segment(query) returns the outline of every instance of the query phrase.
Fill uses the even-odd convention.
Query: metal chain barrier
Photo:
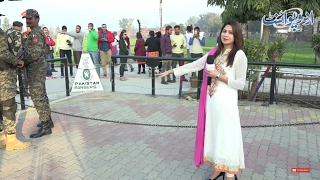
[[[319,106],[315,104],[313,104],[304,100],[293,97],[291,95],[287,94],[282,94],[280,95],[284,98],[290,98],[294,100],[300,101],[305,104],[317,109],[320,109],[320,106]],[[153,89],[149,87],[145,87],[134,85],[118,84],[117,84],[115,85],[123,86],[132,87],[136,87],[146,89]],[[48,93],[46,94],[48,95],[56,94],[60,93],[63,93],[67,91],[65,90],[61,90],[63,91],[59,91]],[[177,87],[173,87],[175,88],[155,88],[158,89],[177,89]],[[293,105],[291,108],[295,109],[295,108]],[[160,101],[163,102],[170,102],[168,101]],[[20,102],[19,104],[21,104]]]
[[[71,114],[66,113],[52,110],[51,112],[53,113],[71,117],[79,118],[87,120],[91,120],[103,122],[115,123],[120,124],[133,125],[157,127],[182,128],[197,128],[197,126],[177,125],[159,124],[155,124],[141,123],[131,122],[119,121],[111,120],[96,118],[82,116]],[[300,123],[279,124],[269,125],[259,125],[243,126],[240,127],[244,128],[258,128],[277,127],[283,127],[294,126],[313,125],[320,124],[320,120],[319,122]],[[34,106],[26,105],[26,104],[24,105],[30,108],[35,108]],[[22,104],[18,102],[17,102],[17,104]]]

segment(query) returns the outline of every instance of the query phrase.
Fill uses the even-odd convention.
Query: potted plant
[[[197,88],[198,86],[198,78],[196,74],[196,72],[192,72],[192,74],[190,78],[190,82],[191,88]]]

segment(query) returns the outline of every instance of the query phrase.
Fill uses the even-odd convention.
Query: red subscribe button
[[[309,173],[310,172],[310,168],[291,168],[291,172],[296,173]]]

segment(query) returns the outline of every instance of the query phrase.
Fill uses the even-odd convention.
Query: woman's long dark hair
[[[221,37],[222,32],[225,27],[225,26],[230,25],[232,26],[232,28],[234,39],[233,49],[229,52],[227,60],[227,66],[228,66],[232,67],[234,60],[234,58],[238,50],[243,49],[244,43],[243,39],[242,28],[239,22],[235,21],[228,21],[230,22],[226,22],[222,27],[219,36],[220,37],[218,40],[218,48],[216,52],[215,52],[213,56],[215,60],[218,56],[219,56],[224,48],[224,45],[221,40],[222,35]]]
[[[136,33],[136,38],[139,39],[137,38],[142,38],[142,34],[139,32]]]
[[[161,32],[159,31],[157,32],[156,33],[156,37],[161,38]]]
[[[123,36],[125,32],[123,30],[120,34],[120,39],[123,40],[124,40]]]

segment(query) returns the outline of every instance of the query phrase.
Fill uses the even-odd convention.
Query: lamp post
[[[162,31],[162,0],[160,0],[159,12],[160,16],[160,31]]]

